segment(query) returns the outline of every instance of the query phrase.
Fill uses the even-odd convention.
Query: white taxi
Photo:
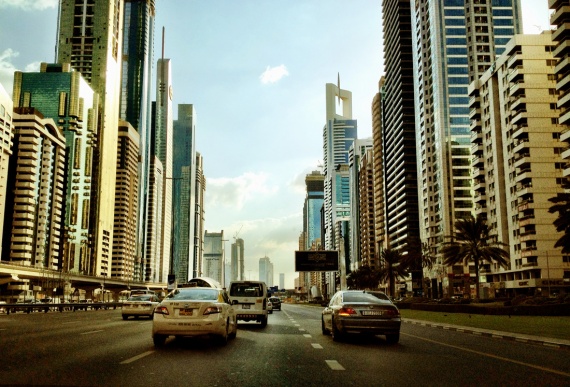
[[[221,345],[227,344],[228,338],[234,338],[237,333],[237,322],[234,308],[225,290],[216,288],[196,287],[175,289],[165,297],[159,305],[155,308],[152,331],[153,342],[156,347],[162,347],[169,336],[177,337],[210,335]]]
[[[159,304],[159,300],[157,296],[153,294],[141,294],[139,295],[134,295],[128,298],[122,305],[122,316],[123,320],[127,320],[131,316],[137,318],[141,316],[145,316],[153,319],[153,314],[155,307]]]

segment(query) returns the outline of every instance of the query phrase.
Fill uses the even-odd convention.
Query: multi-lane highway
[[[270,314],[267,328],[251,323],[240,323],[237,338],[220,347],[207,339],[169,339],[163,349],[154,349],[151,336],[151,321],[143,319],[123,321],[120,310],[99,310],[56,313],[0,314],[0,384],[99,386],[381,386],[425,386],[570,385],[570,354],[564,350],[490,338],[403,323],[400,344],[388,345],[382,337],[356,337],[351,341],[338,343],[321,334],[320,307],[284,304],[282,310]]]

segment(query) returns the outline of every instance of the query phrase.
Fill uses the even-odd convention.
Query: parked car
[[[281,300],[277,297],[273,296],[268,299],[271,301],[273,311],[274,310],[281,310]]]
[[[384,300],[364,291],[356,290],[338,291],[331,299],[329,303],[322,312],[322,331],[323,335],[327,335],[332,334],[333,341],[340,341],[345,338],[348,334],[357,333],[364,333],[376,335],[385,335],[387,343],[394,344],[398,342],[400,335],[401,317],[398,308],[389,300]]]
[[[221,345],[227,344],[228,338],[234,338],[237,333],[237,326],[236,313],[228,295],[224,289],[199,287],[189,287],[187,288],[178,288],[169,293],[155,309],[152,330],[152,335],[155,347],[160,347],[164,345],[167,338],[172,335],[177,337],[210,335]]]
[[[143,294],[129,297],[122,305],[122,316],[123,320],[127,320],[131,316],[137,318],[141,316],[145,316],[152,319],[156,307],[159,303],[159,298],[155,295]]]

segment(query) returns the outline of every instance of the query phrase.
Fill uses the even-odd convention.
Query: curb
[[[501,339],[542,346],[555,349],[570,350],[570,341],[561,339],[543,337],[499,331],[446,324],[429,322],[430,321],[402,318],[402,321],[409,324],[442,329],[471,334],[479,336],[488,337],[496,339]]]

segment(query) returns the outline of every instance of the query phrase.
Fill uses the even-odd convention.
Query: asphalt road
[[[221,348],[205,338],[177,340],[171,337],[163,349],[155,350],[151,337],[151,321],[143,319],[123,321],[120,310],[110,310],[0,315],[0,384],[96,386],[370,386],[476,386],[534,385],[570,386],[570,356],[568,351],[403,323],[400,344],[388,345],[382,337],[354,337],[349,341],[337,343],[321,333],[320,307],[283,304],[283,310],[270,314],[268,327],[262,328],[254,323],[240,323],[237,338]]]

